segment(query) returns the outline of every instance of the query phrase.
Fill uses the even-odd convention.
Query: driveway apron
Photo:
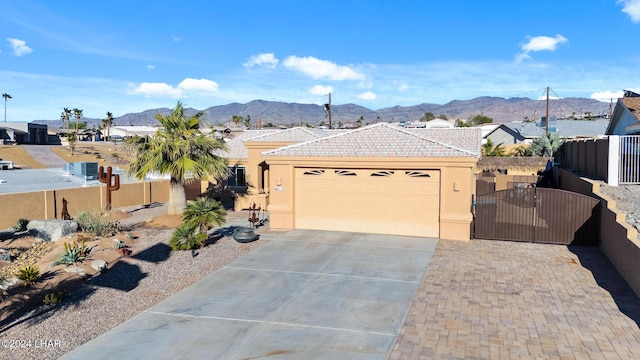
[[[52,146],[48,145],[22,145],[23,148],[35,159],[45,166],[49,168],[62,168],[68,162],[62,158],[52,151],[51,150]]]
[[[285,233],[262,234],[268,242],[225,267],[64,356],[64,359],[156,358],[161,359],[187,358],[192,359],[250,359],[266,357],[284,359],[385,359],[390,353],[405,320],[411,304],[437,243],[438,239],[321,231],[297,230]]]

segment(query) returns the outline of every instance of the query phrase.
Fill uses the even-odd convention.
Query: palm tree
[[[67,133],[67,138],[69,145],[71,153],[71,155],[73,155],[75,147],[77,140],[77,132]]]
[[[7,100],[12,98],[12,96],[11,95],[7,93],[3,93],[2,96],[3,97],[5,101],[4,108],[4,122],[6,122],[6,108]]]
[[[71,113],[71,111],[70,109],[65,107],[63,110],[63,112],[61,114],[61,118],[62,122],[66,125],[67,134],[68,134],[69,126],[69,121]]]
[[[204,247],[203,246],[207,236],[205,233],[197,233],[195,225],[185,223],[181,223],[174,231],[172,235],[169,240],[170,247],[174,250],[193,250]]]
[[[530,147],[530,146],[521,145],[513,149],[512,154],[513,156],[520,157],[528,157],[533,156],[533,152]]]
[[[199,232],[204,233],[210,229],[212,225],[221,226],[226,221],[226,213],[220,202],[216,201],[216,200],[199,197],[194,202],[190,202],[185,209],[182,218],[185,223],[196,226],[199,230]]]
[[[102,120],[102,124],[104,129],[106,129],[106,134],[105,141],[109,139],[110,135],[110,128],[113,124],[115,119],[110,111],[106,113],[107,117],[107,118]]]
[[[562,141],[556,133],[549,133],[547,134],[535,139],[532,143],[530,147],[534,154],[538,156],[542,156],[549,157],[553,156],[555,152],[559,149],[562,144]]]
[[[488,156],[486,157],[495,156],[504,156],[505,154],[505,149],[503,145],[503,143],[498,144],[494,146],[494,145],[491,139],[487,139],[486,143],[482,145],[482,156]]]
[[[206,136],[199,131],[201,112],[187,118],[184,113],[184,109],[180,101],[169,115],[156,114],[155,118],[160,122],[161,127],[156,133],[154,137],[133,138],[126,142],[130,152],[134,154],[135,160],[131,163],[127,172],[142,181],[149,172],[156,172],[170,176],[170,189],[168,205],[168,215],[181,215],[186,206],[185,184],[212,176],[221,179],[231,174],[224,159],[212,153],[217,150],[225,150],[226,148],[223,142],[214,138]]]
[[[83,115],[83,110],[76,108],[73,109],[73,110],[75,121],[76,134],[78,133],[79,129],[79,122]]]

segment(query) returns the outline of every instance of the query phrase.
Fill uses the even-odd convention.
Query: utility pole
[[[545,123],[546,127],[546,135],[548,135],[549,131],[549,90],[550,90],[548,86],[547,85],[546,92],[546,119]]]
[[[262,127],[262,121],[261,116],[259,116],[258,121],[258,129],[260,129],[261,131]]]
[[[328,96],[328,104],[325,104],[325,108],[328,112],[328,125],[329,129],[332,129],[332,117],[331,98],[331,93],[329,93]]]

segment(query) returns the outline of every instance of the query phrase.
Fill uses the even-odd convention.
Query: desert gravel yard
[[[186,287],[226,265],[238,257],[263,244],[265,239],[242,245],[226,235],[199,251],[194,258],[189,251],[170,252],[167,242],[173,230],[153,221],[147,224],[149,219],[162,219],[167,210],[165,205],[147,208],[133,207],[124,209],[133,216],[120,222],[125,227],[134,226],[137,236],[134,253],[129,257],[121,258],[102,274],[82,281],[82,285],[69,292],[61,304],[53,306],[43,305],[33,308],[16,306],[4,307],[0,323],[0,359],[56,359]],[[246,221],[247,214],[230,212],[228,216],[227,223]]]

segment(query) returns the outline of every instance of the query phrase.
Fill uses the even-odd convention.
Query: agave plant
[[[534,154],[538,156],[550,157],[554,156],[554,153],[559,149],[562,144],[562,141],[556,133],[549,133],[547,134],[535,139],[532,143],[530,147]]]
[[[188,204],[185,209],[182,216],[183,222],[192,226],[198,229],[200,233],[203,233],[210,229],[212,225],[221,226],[226,221],[226,213],[220,202],[216,201],[216,200],[200,197]]]
[[[65,296],[65,293],[61,291],[55,290],[45,295],[43,299],[43,303],[49,305],[54,305],[59,303],[63,301]]]
[[[91,248],[86,248],[84,240],[79,244],[75,242],[71,245],[65,242],[64,245],[64,250],[56,262],[58,264],[63,264],[68,266],[76,263],[84,261],[91,251]]]
[[[17,275],[18,279],[22,280],[25,287],[31,287],[40,279],[41,275],[38,267],[33,266],[29,266],[24,268],[20,269]]]
[[[173,250],[194,250],[202,247],[207,237],[206,233],[198,233],[195,225],[189,224],[184,222],[176,228],[169,241],[169,244]]]

